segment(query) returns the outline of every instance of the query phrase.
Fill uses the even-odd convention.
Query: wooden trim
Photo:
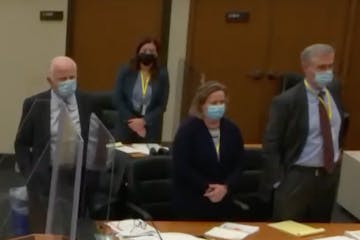
[[[194,29],[194,22],[196,18],[195,17],[196,8],[197,0],[190,0],[189,18],[188,25],[187,40],[186,53],[185,64],[188,65],[189,63],[189,59],[191,59],[191,55],[192,51],[193,35],[192,33]]]
[[[14,238],[8,239],[11,240],[68,240],[69,238],[64,236],[48,234],[30,234],[32,235],[28,235]]]
[[[71,58],[72,50],[72,45],[73,29],[73,8],[74,0],[68,0],[67,17],[67,22],[66,37],[66,41],[65,52],[66,56],[70,56]]]
[[[345,28],[346,29],[345,34],[346,34],[344,44],[343,57],[342,66],[340,75],[341,83],[344,85],[348,76],[351,54],[352,44],[354,36],[353,32],[354,32],[355,27],[357,4],[358,0],[350,0],[349,9],[348,11],[349,15],[347,25]]]
[[[197,69],[193,66],[192,65],[191,60],[191,56],[193,48],[193,42],[195,23],[196,17],[195,15],[198,2],[197,0],[190,0],[189,13],[188,27],[187,32],[187,37],[186,50],[184,62],[183,77],[183,83],[181,96],[180,115],[180,119],[182,119],[188,116],[188,109],[185,108],[184,103],[184,99],[189,98],[187,90],[189,81],[185,78],[189,76],[189,73],[195,73],[196,75],[198,69]],[[205,79],[205,75],[202,75],[201,70],[199,72],[199,77]],[[190,96],[191,98],[194,96]]]
[[[171,18],[172,0],[163,0],[162,3],[162,17],[161,36],[161,40],[160,38],[161,46],[161,50],[160,57],[162,65],[166,66],[168,61],[169,41]]]

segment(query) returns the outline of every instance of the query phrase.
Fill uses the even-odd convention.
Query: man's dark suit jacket
[[[24,100],[22,115],[15,142],[15,156],[21,172],[27,178],[40,158],[42,158],[35,170],[28,187],[30,190],[39,191],[46,195],[48,194],[51,176],[50,165],[50,112],[51,90],[46,91],[30,97]],[[84,150],[83,159],[86,159],[86,154],[89,124],[90,116],[93,111],[91,97],[84,93],[77,91],[76,96],[78,107],[81,129],[81,135],[84,141]]]
[[[222,118],[220,126],[220,160],[219,162],[212,138],[203,120],[195,117],[191,117],[184,121],[178,130],[173,145],[174,177],[174,202],[175,210],[182,215],[188,217],[191,215],[195,218],[205,218],[213,216],[226,216],[230,204],[232,204],[230,195],[238,190],[239,184],[239,178],[242,172],[244,153],[243,141],[241,133],[237,126],[226,118]],[[221,203],[211,203],[209,199],[203,196],[210,183],[226,184],[228,187],[228,194]]]
[[[139,113],[133,108],[132,99],[133,89],[139,72],[132,69],[127,65],[121,67],[116,79],[116,85],[114,93],[114,104],[117,108],[119,116],[118,126],[118,137],[120,141],[129,142],[134,141],[135,134],[128,126],[128,120],[132,118],[141,117]],[[144,141],[151,142],[159,142],[161,138],[161,132],[163,113],[165,112],[167,104],[169,91],[169,80],[167,70],[164,68],[160,68],[156,77],[151,77],[149,84],[152,88],[152,94],[150,103],[146,110],[144,118],[146,122],[146,127],[147,133]]]
[[[284,174],[298,159],[305,145],[308,134],[308,102],[305,84],[302,80],[301,82],[288,90],[277,96],[273,99],[270,109],[269,120],[264,137],[263,144],[264,158],[265,162],[263,179],[260,189],[260,195],[262,199],[266,201],[270,200],[272,190],[275,183],[281,180]],[[334,80],[327,88],[335,102],[340,114],[343,123],[344,115],[343,108],[340,99],[340,91],[338,81]],[[341,143],[343,129],[343,124],[342,125],[339,136],[339,142]]]

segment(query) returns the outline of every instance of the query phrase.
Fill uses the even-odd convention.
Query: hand
[[[205,192],[203,196],[208,197],[211,202],[216,203],[222,201],[222,200],[227,193],[227,187],[226,185],[218,184],[209,184],[209,186],[207,190]]]
[[[145,130],[145,120],[142,118],[133,118],[128,120],[128,127],[134,131],[135,132],[139,134],[139,132],[143,131],[144,128]]]
[[[146,128],[143,128],[143,129],[137,132],[137,133],[140,137],[145,138],[146,134]]]

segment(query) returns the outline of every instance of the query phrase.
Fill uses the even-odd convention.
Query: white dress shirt
[[[79,115],[78,106],[75,94],[72,95],[65,100],[65,101],[60,97],[52,90],[51,91],[50,114],[50,140],[51,150],[50,154],[51,158],[51,166],[53,162],[55,157],[55,152],[57,137],[58,139],[59,118],[61,106],[63,104],[65,104],[69,113],[71,119],[74,124],[75,128],[79,135],[81,135],[81,130],[80,119]]]

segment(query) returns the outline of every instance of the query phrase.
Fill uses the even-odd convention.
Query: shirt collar
[[[77,107],[76,97],[75,94],[73,94],[64,100],[65,99],[61,98],[58,94],[57,95],[53,89],[51,89],[51,98],[54,99],[55,102],[57,107],[60,108],[61,104],[64,103],[65,103],[68,109],[71,110],[75,110]]]
[[[327,88],[325,87],[320,90],[316,89],[315,89],[308,83],[307,79],[304,79],[304,81],[305,87],[307,92],[313,94],[311,95],[318,96],[320,92],[321,91],[322,91],[326,92],[327,90]]]

